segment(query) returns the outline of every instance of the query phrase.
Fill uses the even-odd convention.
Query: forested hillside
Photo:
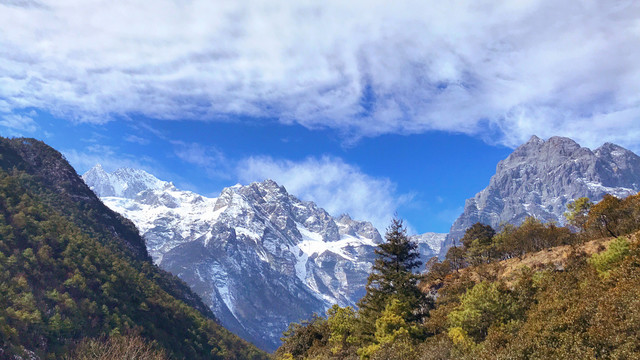
[[[521,226],[506,226],[498,231],[486,225],[476,224],[468,229],[459,245],[451,248],[442,263],[435,258],[427,263],[428,272],[423,275],[418,286],[430,300],[417,307],[406,300],[414,298],[411,288],[392,285],[403,283],[379,281],[381,276],[397,280],[399,272],[410,277],[411,266],[395,267],[400,272],[388,271],[394,267],[388,263],[384,272],[374,272],[370,278],[379,285],[368,288],[368,295],[383,293],[386,300],[373,311],[362,302],[360,310],[334,307],[325,317],[317,316],[300,324],[292,324],[277,355],[281,359],[633,359],[640,350],[640,231],[640,194],[621,199],[608,195],[596,205],[583,198],[572,202],[566,214],[570,229],[528,218]],[[410,261],[411,245],[405,245],[406,251],[397,252]]]
[[[66,356],[81,356],[82,350],[69,355],[78,346],[85,349],[136,344],[150,349],[161,357],[199,359],[252,359],[268,358],[265,354],[221,327],[202,303],[180,280],[151,264],[143,241],[132,224],[103,205],[58,152],[39,141],[31,139],[0,139],[0,295],[0,358],[62,358]]]

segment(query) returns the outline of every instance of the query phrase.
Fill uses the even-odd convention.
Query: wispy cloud
[[[141,145],[147,145],[151,142],[150,141],[149,139],[140,137],[132,134],[128,134],[128,135],[124,137],[124,140],[128,142],[135,143]]]
[[[397,194],[395,184],[388,179],[373,177],[364,173],[358,168],[345,162],[338,158],[329,157],[311,158],[298,162],[286,160],[277,160],[270,157],[251,157],[241,162],[238,167],[238,178],[243,183],[272,179],[285,187],[292,194],[303,200],[309,200],[313,201],[333,215],[348,213],[355,219],[371,221],[380,231],[384,230],[400,205],[411,200],[411,196]]]
[[[436,218],[444,223],[451,224],[463,213],[464,209],[464,207],[460,206],[459,207],[447,208],[445,208],[441,210],[436,214]]]
[[[609,140],[640,151],[637,139],[640,134],[640,47],[639,2],[618,0],[572,1],[540,0],[514,1],[403,1],[392,4],[379,0],[305,2],[276,1],[117,1],[107,2],[70,0],[58,1],[0,1],[0,108],[12,110],[33,106],[76,121],[105,122],[115,115],[139,114],[157,119],[228,119],[240,115],[273,118],[310,127],[331,127],[356,137],[393,133],[416,133],[439,130],[470,134],[513,147],[531,136],[567,135],[590,147]]]
[[[0,114],[0,125],[10,129],[11,135],[22,135],[35,132],[38,128],[37,123],[33,119],[34,114],[27,115],[13,114]]]
[[[176,156],[185,162],[197,166],[205,171],[207,175],[214,178],[225,179],[231,177],[228,170],[229,164],[223,153],[213,146],[204,145],[197,143],[189,143],[181,141],[170,141],[174,146],[174,151]]]

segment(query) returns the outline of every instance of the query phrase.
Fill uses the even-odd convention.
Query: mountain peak
[[[607,142],[595,150],[596,153],[601,155],[608,154],[615,156],[618,156],[626,154],[633,154],[632,152],[618,145],[608,142]]]
[[[285,187],[270,179],[244,185],[225,187],[217,198],[207,198],[172,188],[144,192],[130,199],[111,196],[103,197],[105,204],[133,221],[144,236],[149,252],[160,267],[178,274],[198,292],[224,326],[267,350],[272,351],[279,346],[281,335],[290,322],[311,316],[314,312],[322,313],[334,303],[353,306],[363,296],[370,269],[375,259],[375,249],[383,240],[376,228],[370,222],[354,220],[347,215],[335,218],[311,201],[303,201],[288,193]],[[104,176],[111,177],[131,175],[131,171],[121,170]],[[429,255],[433,255],[433,249],[428,247]],[[282,303],[290,304],[283,308]]]
[[[279,184],[275,181],[271,179],[266,179],[261,182],[257,182],[253,184],[256,184],[261,188],[267,191],[272,192],[282,193],[288,195],[288,193],[284,186],[283,186]]]
[[[530,139],[525,143],[517,148],[525,147],[529,147],[533,145],[536,146],[556,146],[561,145],[573,147],[580,147],[580,145],[572,139],[567,137],[559,136],[552,136],[546,140],[542,139],[535,135],[532,135]]]
[[[497,169],[498,173],[514,167],[519,166],[523,163],[555,163],[564,161],[566,158],[579,156],[583,153],[589,153],[592,151],[582,147],[572,139],[566,137],[554,136],[545,141],[534,135],[529,141],[516,148],[505,160],[499,162]]]
[[[86,184],[100,197],[113,196],[128,198],[133,199],[140,191],[162,189],[170,183],[160,180],[143,170],[130,168],[120,168],[111,173],[107,173],[100,164],[98,164],[85,173],[82,177]]]
[[[103,167],[100,163],[99,163],[85,173],[86,174],[107,174]]]
[[[544,141],[534,136],[526,143],[517,148],[504,160],[500,161],[488,187],[466,201],[464,212],[454,223],[441,254],[446,251],[453,241],[461,238],[467,228],[477,222],[487,224],[497,228],[504,223],[518,225],[528,217],[532,216],[547,222],[563,223],[567,203],[581,197],[587,197],[593,201],[598,201],[606,194],[624,197],[640,191],[640,157],[618,145],[607,143],[594,151],[580,145],[570,138],[555,136]]]
[[[544,140],[535,135],[530,136],[532,137],[524,144],[540,144],[544,143]]]
[[[564,149],[578,149],[582,147],[576,142],[572,139],[566,137],[554,136],[545,141],[548,146],[561,147]]]

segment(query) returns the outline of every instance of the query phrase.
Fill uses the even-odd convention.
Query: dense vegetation
[[[82,354],[74,349],[103,349],[107,354],[133,339],[148,347],[149,358],[260,359],[266,355],[221,327],[202,303],[181,281],[156,267],[150,261],[142,240],[132,224],[106,208],[86,186],[59,153],[42,143],[31,139],[0,139],[0,295],[0,358],[21,357],[61,358],[69,353]]]
[[[410,344],[417,340],[424,340],[427,334],[422,324],[429,311],[433,306],[433,302],[417,286],[419,278],[413,271],[421,265],[416,244],[409,240],[401,220],[394,219],[385,236],[386,242],[380,245],[376,251],[377,257],[368,280],[366,295],[358,303],[358,312],[351,307],[341,308],[335,304],[327,313],[327,319],[315,316],[308,322],[291,324],[283,339],[284,343],[275,354],[282,359],[301,358],[336,358],[340,359],[355,358],[388,358],[389,354],[404,353],[411,358],[412,352]]]
[[[284,344],[275,354],[282,359],[577,359],[636,359],[640,351],[640,231],[640,194],[621,199],[609,195],[595,205],[583,198],[571,204],[566,215],[569,228],[543,223],[535,219],[528,219],[520,226],[503,226],[498,233],[488,225],[476,224],[468,229],[459,246],[451,247],[442,263],[436,258],[430,260],[419,286],[434,302],[426,315],[424,305],[417,307],[402,298],[412,292],[396,288],[385,296],[384,305],[377,305],[374,311],[361,302],[359,310],[334,306],[325,317],[317,316],[300,324],[292,324],[283,337]],[[502,277],[504,261],[516,262],[533,254],[541,258],[562,248],[572,249],[569,256],[560,263],[554,262],[542,263],[534,268],[523,266],[509,279]],[[366,300],[385,288],[378,278],[386,273],[375,267],[372,276],[381,285],[368,286]],[[581,250],[586,241],[601,243],[599,251],[590,255]],[[404,245],[410,254],[411,245]]]

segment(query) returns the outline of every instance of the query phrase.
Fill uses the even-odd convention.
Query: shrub
[[[597,271],[602,275],[607,275],[612,268],[619,264],[621,260],[625,258],[630,252],[628,239],[625,237],[619,237],[610,244],[608,249],[600,253],[594,255],[589,259],[589,263],[596,268]]]
[[[114,336],[102,340],[90,339],[86,339],[80,343],[72,353],[68,356],[67,360],[111,360],[116,359],[139,360],[164,360],[169,359],[161,349],[157,349],[145,341],[139,336]]]

